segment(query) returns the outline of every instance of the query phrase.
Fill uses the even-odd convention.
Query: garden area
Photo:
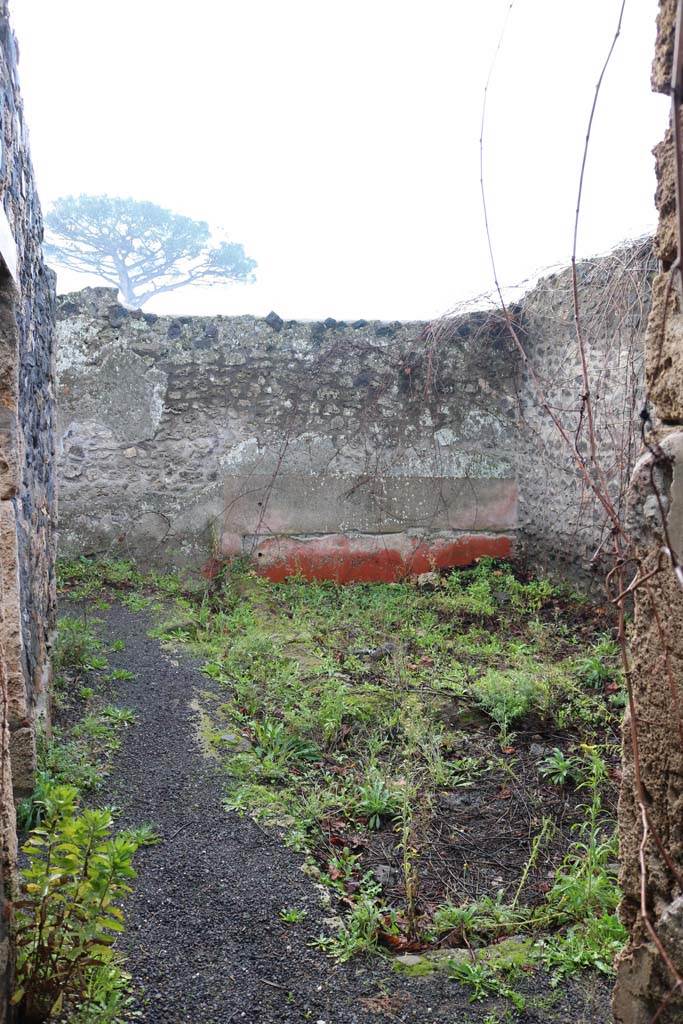
[[[46,905],[31,888],[45,873],[45,850],[97,814],[101,858],[118,849],[120,871],[105,908],[85,936],[81,914],[70,941],[82,960],[65,989],[66,1006],[78,1006],[77,981],[93,994],[73,1020],[115,1022],[141,1012],[114,938],[122,933],[137,848],[151,865],[169,836],[154,814],[119,830],[111,786],[122,742],[143,725],[128,696],[137,682],[143,702],[145,677],[118,665],[126,641],[108,638],[104,623],[113,606],[144,620],[144,634],[166,658],[188,657],[206,682],[188,696],[194,743],[218,780],[224,820],[211,825],[227,832],[239,816],[266,830],[314,888],[319,913],[309,900],[279,893],[275,925],[286,935],[305,934],[306,949],[322,964],[381,962],[402,985],[457,984],[475,1021],[534,1020],[533,1012],[548,1012],[569,979],[608,977],[625,934],[617,918],[615,808],[619,775],[619,730],[626,698],[608,610],[506,563],[485,559],[468,569],[387,584],[340,586],[295,578],[273,585],[237,562],[208,579],[142,573],[130,562],[79,559],[60,565],[62,612],[56,659],[54,735],[42,741],[37,791],[21,805],[28,899],[22,916],[24,993],[36,985],[37,922]],[[81,854],[72,851],[72,893],[88,912]]]

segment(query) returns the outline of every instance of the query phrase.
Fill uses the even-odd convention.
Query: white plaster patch
[[[243,465],[246,461],[250,461],[260,455],[260,448],[258,438],[252,437],[241,441],[236,444],[218,458],[218,462],[221,467],[226,470],[233,470]]]
[[[89,321],[84,317],[75,317],[67,321],[58,322],[56,330],[56,372],[61,373],[73,367],[82,367],[86,365],[88,360],[88,354],[85,340],[88,335],[87,329]]]

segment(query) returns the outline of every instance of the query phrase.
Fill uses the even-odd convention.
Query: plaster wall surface
[[[574,574],[600,543],[602,525],[558,439],[498,311],[478,311],[435,323],[284,322],[278,317],[161,317],[120,307],[113,289],[99,288],[63,296],[58,300],[60,543],[63,554],[117,553],[161,564],[203,564],[207,559],[249,555],[274,579],[294,570],[343,579],[384,579],[438,565],[464,564],[479,555],[525,553],[536,563]],[[643,297],[647,292],[649,246],[643,245],[580,266],[581,291],[590,338],[590,358],[599,369],[598,426],[616,487],[628,476],[634,396],[642,373]],[[570,277],[566,271],[540,282],[513,313],[552,402],[580,413],[581,378],[573,321]]]

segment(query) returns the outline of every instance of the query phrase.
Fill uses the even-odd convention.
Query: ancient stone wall
[[[2,697],[0,795],[0,1022],[5,1020],[7,987],[11,976],[11,916],[6,913],[5,902],[12,889],[16,849],[14,797],[31,791],[35,764],[35,723],[47,710],[49,678],[49,649],[54,621],[54,532],[55,500],[53,410],[53,357],[54,279],[41,260],[42,223],[32,175],[27,138],[17,80],[17,55],[5,0],[0,0],[0,195],[0,473],[0,692]]]
[[[579,501],[581,487],[570,456],[563,452],[498,312],[474,312],[437,323],[284,323],[278,318],[162,317],[121,308],[112,289],[89,289],[59,298],[58,318],[60,506],[60,545],[63,555],[112,552],[166,564],[193,563],[245,554],[276,579],[293,570],[341,579],[394,579],[399,573],[467,563],[478,555],[525,553],[535,562],[575,573],[601,543],[602,523],[589,500]],[[648,244],[581,265],[580,274],[591,358],[599,369],[598,427],[617,488],[630,473],[634,395],[641,375],[644,297],[648,292]],[[581,387],[569,274],[565,272],[541,282],[514,313],[552,401],[579,416]]]
[[[660,218],[654,246],[662,268],[654,282],[652,307],[646,338],[646,376],[651,422],[647,424],[647,449],[636,466],[631,487],[627,524],[636,558],[629,567],[642,582],[635,592],[635,620],[630,634],[632,703],[624,725],[623,780],[619,810],[621,880],[624,896],[620,913],[632,936],[619,962],[614,1007],[616,1024],[647,1024],[656,1018],[661,1024],[673,1024],[683,1019],[683,979],[683,578],[680,561],[683,557],[683,310],[680,274],[673,269],[680,254],[677,219],[677,183],[671,130],[655,151],[657,166],[657,202]],[[652,84],[655,91],[670,93],[677,8],[677,0],[661,0]]]

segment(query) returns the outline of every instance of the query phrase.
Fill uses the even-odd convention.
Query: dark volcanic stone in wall
[[[312,534],[399,537],[407,550],[410,536],[458,531],[517,533],[517,547],[536,566],[579,574],[602,539],[602,524],[577,475],[571,455],[563,450],[497,310],[476,311],[437,323],[295,322],[273,317],[116,317],[112,327],[113,290],[96,288],[59,298],[60,546],[64,553],[124,552],[163,564],[200,563],[214,553],[253,552],[257,536],[308,537]],[[616,488],[626,478],[632,457],[633,399],[642,379],[642,341],[649,269],[649,247],[639,246],[579,266],[581,300],[596,383],[596,426]],[[580,415],[582,384],[574,329],[570,274],[565,272],[541,281],[512,312],[546,392],[573,431]],[[405,481],[403,506],[396,499],[395,480]],[[319,509],[318,529],[314,517],[297,511]],[[518,514],[511,509],[518,491]]]
[[[53,326],[54,320],[54,278],[41,259],[42,223],[28,150],[26,127],[18,88],[16,44],[10,27],[6,0],[0,0],[0,107],[2,155],[0,165],[0,183],[3,207],[16,247],[16,282],[3,264],[0,268],[0,463],[0,679],[5,717],[2,723],[3,769],[0,798],[1,888],[5,897],[12,888],[16,846],[12,790],[18,796],[31,790],[35,762],[35,720],[48,712],[49,652],[55,612],[54,573],[55,507]],[[0,912],[4,932],[0,934],[0,1022],[5,1020],[7,989],[11,976],[12,948],[5,914]]]
[[[299,491],[284,486],[278,497],[306,505],[318,480],[327,480],[328,520],[340,531],[369,528],[360,510],[377,523],[370,506],[381,504],[377,480],[403,478],[432,480],[431,496],[415,494],[406,527],[424,531],[439,514],[439,478],[510,480],[509,443],[504,427],[513,414],[512,383],[514,360],[507,349],[492,353],[481,346],[453,344],[426,359],[423,323],[391,324],[391,332],[377,334],[375,324],[271,322],[250,317],[187,318],[181,329],[180,319],[128,320],[114,331],[109,322],[112,290],[89,289],[59,300],[67,309],[59,328],[62,550],[122,551],[168,563],[205,560],[223,530],[230,530],[232,500],[225,487],[251,488],[248,480],[282,470],[283,477],[300,480]],[[264,529],[277,528],[277,497],[273,495]],[[496,397],[495,402],[478,398],[482,379]],[[395,512],[387,513],[382,529],[398,531]]]

